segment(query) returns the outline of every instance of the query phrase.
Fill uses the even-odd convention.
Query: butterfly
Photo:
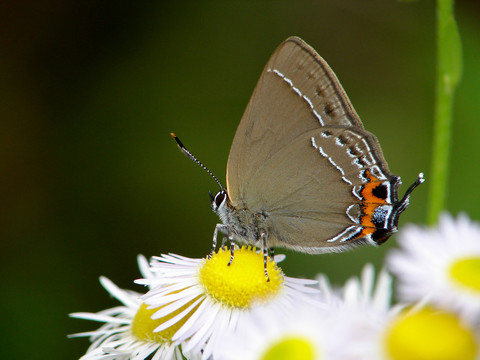
[[[263,249],[265,274],[268,281],[267,263],[268,255],[272,256],[274,247],[284,247],[306,253],[340,252],[363,244],[381,245],[396,231],[400,215],[408,206],[411,192],[425,180],[421,172],[402,198],[398,198],[398,189],[401,183],[401,177],[391,174],[376,136],[366,130],[332,69],[311,47],[298,37],[290,37],[277,48],[266,65],[239,124],[231,147],[227,165],[227,184],[226,189],[211,172],[189,152],[177,137],[172,133],[181,151],[210,173],[220,186],[220,190],[214,196],[210,194],[212,208],[222,221],[215,227],[212,249],[216,248],[218,232],[225,234],[230,239],[231,257],[229,264],[233,261],[235,241],[259,246]]]

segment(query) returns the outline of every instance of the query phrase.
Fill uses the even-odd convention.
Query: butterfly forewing
[[[242,200],[250,185],[250,180],[257,168],[276,152],[302,133],[326,125],[354,126],[363,130],[363,126],[337,78],[326,62],[307,44],[299,38],[291,37],[281,44],[274,53],[265,67],[239,125],[232,144],[227,167],[227,186],[230,198],[235,203]]]
[[[236,132],[230,152],[227,169],[227,189],[230,200],[235,208],[268,215],[266,222],[270,228],[269,237],[281,244],[299,249],[310,248],[311,252],[318,252],[321,247],[338,246],[327,241],[346,231],[354,232],[361,202],[360,196],[354,193],[366,182],[362,166],[384,179],[392,178],[376,138],[365,130],[336,76],[325,61],[301,39],[293,37],[282,43],[272,56],[264,69]]]

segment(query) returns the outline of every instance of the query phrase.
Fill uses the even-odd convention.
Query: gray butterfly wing
[[[354,222],[346,212],[350,209],[352,218],[356,216],[355,197],[352,192],[356,185],[360,186],[359,168],[353,162],[364,155],[375,153],[374,163],[385,178],[391,177],[377,141],[374,136],[364,131],[363,126],[334,73],[323,59],[309,46],[299,38],[289,38],[279,46],[265,67],[237,130],[230,152],[227,168],[227,189],[232,205],[238,209],[268,213],[272,236],[284,245],[291,243],[297,247],[318,245],[319,238],[325,240],[321,247],[328,246],[327,240],[344,231]],[[322,156],[319,149],[313,146],[312,139],[322,139],[322,132],[331,131],[337,135],[331,138],[341,144],[346,135],[338,133],[347,130],[357,135],[350,146],[361,143],[367,146],[364,154],[355,153],[355,158],[342,157],[336,160],[331,156]],[[349,183],[341,180],[342,176],[332,163],[339,165],[343,161],[349,175],[359,178]]]

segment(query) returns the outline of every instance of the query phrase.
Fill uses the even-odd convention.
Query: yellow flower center
[[[386,343],[386,349],[392,360],[475,360],[479,350],[479,346],[476,342],[474,332],[464,324],[453,314],[428,308],[425,308],[415,313],[405,313],[397,318],[392,324],[385,337]]]
[[[188,319],[191,316],[192,312],[188,314],[179,321],[166,329],[159,332],[153,332],[156,328],[168,320],[172,318],[188,307],[193,302],[190,302],[179,309],[165,316],[158,319],[151,319],[152,315],[162,307],[160,307],[153,309],[147,309],[147,304],[142,304],[139,308],[132,322],[131,329],[134,336],[141,340],[149,341],[162,342],[162,343],[171,341],[172,337],[177,331]]]
[[[242,248],[235,250],[235,256],[233,262],[228,266],[230,259],[230,251],[225,249],[221,249],[210,258],[205,261],[199,272],[200,283],[204,286],[206,292],[215,299],[228,306],[240,308],[249,308],[253,303],[260,302],[266,302],[279,293],[283,286],[284,277],[282,271],[270,258],[267,263],[267,269],[270,281],[268,282],[264,272],[263,255],[256,252],[254,248],[242,246]]]
[[[261,356],[260,360],[289,360],[293,359],[300,360],[318,360],[319,358],[316,354],[315,348],[311,342],[307,339],[300,337],[288,337],[278,341],[268,348],[265,353]]]
[[[467,288],[471,291],[480,294],[480,257],[467,257],[459,260],[452,264],[450,268],[450,274],[453,279],[459,284]]]

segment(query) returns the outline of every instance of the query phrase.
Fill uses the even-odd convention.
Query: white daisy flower
[[[428,307],[419,306],[407,308],[403,305],[391,306],[391,291],[392,277],[385,271],[380,272],[376,284],[374,280],[374,273],[372,265],[367,265],[364,269],[360,280],[356,279],[349,280],[343,289],[342,302],[333,313],[334,321],[342,328],[344,347],[337,354],[337,359],[348,360],[455,360],[480,360],[480,344],[477,333],[456,315]]]
[[[449,309],[460,313],[465,320],[476,320],[476,325],[480,327],[480,225],[468,219],[467,215],[461,215],[454,219],[446,214],[442,214],[437,229],[427,229],[412,225],[403,229],[399,234],[398,243],[401,249],[392,251],[387,258],[388,267],[398,279],[398,293],[400,298],[405,301],[418,301],[425,298],[431,303],[441,308]]]
[[[371,264],[367,264],[362,271],[360,278],[352,278],[346,282],[343,288],[337,291],[340,295],[340,302],[334,297],[330,296],[332,307],[332,315],[343,336],[343,345],[337,353],[338,359],[352,360],[357,359],[379,360],[385,359],[381,345],[380,347],[383,332],[390,322],[401,310],[401,306],[391,306],[392,289],[392,277],[385,271],[380,272],[376,281],[374,268]],[[318,283],[325,284],[322,293],[327,294],[335,290],[328,291],[328,284],[322,275]]]
[[[150,271],[154,274],[154,278],[137,280],[137,283],[149,285],[151,290],[142,298],[154,314],[152,318],[157,319],[169,316],[170,318],[155,329],[158,333],[172,328],[176,329],[172,339],[177,343],[186,342],[183,346],[184,351],[203,354],[204,360],[211,357],[217,344],[225,333],[230,331],[247,318],[250,310],[258,306],[267,306],[276,309],[277,313],[281,314],[305,303],[315,302],[312,295],[319,291],[307,286],[317,282],[310,280],[287,278],[273,260],[268,260],[267,269],[270,281],[266,279],[263,269],[263,256],[250,247],[243,247],[236,250],[233,262],[228,266],[230,259],[230,252],[222,248],[209,259],[193,259],[171,254],[153,258]]]
[[[146,359],[157,360],[183,360],[182,354],[179,347],[171,341],[172,331],[168,331],[153,333],[154,329],[162,322],[150,319],[153,311],[147,309],[141,300],[142,294],[126,290],[122,290],[105,277],[101,277],[100,281],[104,288],[123,305],[95,313],[74,313],[69,316],[105,323],[100,328],[94,331],[76,334],[71,337],[89,336],[92,343],[85,355],[80,360],[142,360]],[[142,274],[146,278],[152,278],[152,274],[149,270],[145,257],[139,257],[139,264]]]
[[[338,359],[335,355],[337,349],[335,347],[341,339],[341,334],[335,331],[335,325],[325,308],[312,305],[305,305],[285,313],[278,313],[270,308],[256,307],[237,328],[225,336],[215,351],[215,359],[226,360],[289,360],[293,359],[300,360],[317,360]]]
[[[252,312],[248,320],[227,336],[222,342],[221,346],[215,353],[219,359],[234,360],[248,359],[255,360],[286,359],[315,360],[320,359],[324,360],[383,359],[382,350],[378,345],[383,331],[398,312],[397,308],[391,308],[391,278],[385,271],[381,272],[376,284],[374,271],[372,265],[366,265],[362,273],[361,279],[355,278],[350,279],[343,288],[332,287],[325,275],[318,275],[320,306],[304,306],[285,313],[278,313],[271,309],[262,309]]]

